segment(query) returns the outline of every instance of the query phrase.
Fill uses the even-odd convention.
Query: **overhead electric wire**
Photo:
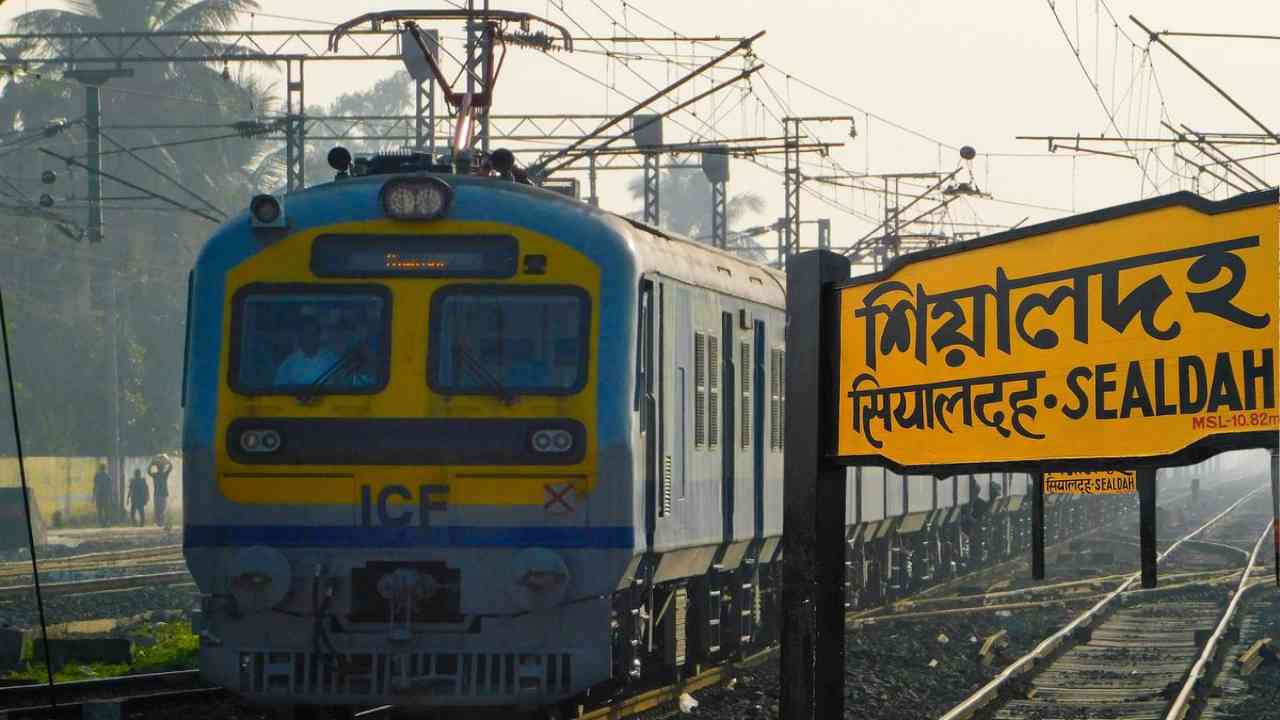
[[[116,147],[126,151],[129,156],[168,181],[188,195],[195,199],[209,209],[221,216],[222,221],[226,219],[226,212],[211,203],[202,196],[189,188],[180,181],[157,167],[131,150],[126,149],[123,145],[105,133],[100,132],[101,137]]]
[[[196,208],[192,208],[179,202],[112,174],[100,170],[96,171],[88,166],[67,156],[60,155],[41,147],[40,152],[47,154],[71,165],[75,165],[84,169],[89,172],[95,172],[102,177],[113,181],[137,191],[149,194],[160,200],[217,224],[221,224],[222,220]]]
[[[1120,137],[1124,138],[1126,134],[1121,130],[1116,120],[1112,109],[1108,107],[1100,92],[1098,84],[1090,75],[1081,58],[1079,49],[1072,43],[1068,31],[1064,25],[1053,0],[1045,0],[1075,59],[1108,119],[1111,126]],[[1144,165],[1140,165],[1145,181],[1151,183],[1154,189],[1158,192],[1159,188],[1151,178]],[[1126,148],[1133,154],[1133,149],[1125,142]]]
[[[798,84],[834,102],[838,103],[865,115],[876,119],[903,132],[942,146],[948,149],[958,151],[958,147],[949,144],[887,118],[848,101],[818,87],[790,73],[765,59],[757,54],[762,63],[796,82]],[[635,11],[639,14],[674,34],[680,34],[674,28],[655,18],[633,4],[623,0],[622,5]]]

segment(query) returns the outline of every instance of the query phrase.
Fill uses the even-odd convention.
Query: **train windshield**
[[[296,286],[259,286],[241,293],[235,308],[233,362],[231,377],[236,390],[248,394],[356,394],[376,392],[386,383],[388,310],[389,300],[385,290],[357,287],[315,289]]]
[[[579,391],[586,382],[590,303],[588,296],[579,288],[556,286],[455,286],[438,291],[432,304],[429,384],[443,394],[496,394],[502,396],[522,394],[570,394]]]

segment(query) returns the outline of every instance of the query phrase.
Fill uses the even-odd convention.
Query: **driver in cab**
[[[276,371],[274,384],[279,387],[289,387],[310,385],[335,366],[340,357],[322,344],[320,325],[314,317],[304,317],[301,322],[295,340],[295,350],[285,358]]]

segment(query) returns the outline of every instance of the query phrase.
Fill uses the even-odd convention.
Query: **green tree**
[[[83,227],[85,174],[35,151],[42,147],[64,155],[84,157],[84,91],[80,84],[62,76],[63,67],[50,65],[12,78],[0,89],[0,147],[13,171],[0,180],[0,275],[8,303],[20,403],[28,452],[106,454],[110,448],[110,409],[118,392],[124,453],[145,454],[177,445],[187,271],[214,225],[104,179],[104,243],[74,244],[45,218]],[[240,121],[259,119],[274,110],[269,101],[272,88],[245,70],[196,62],[134,63],[132,77],[114,79],[102,88],[103,171],[195,207],[205,208],[188,190],[229,215],[242,209],[255,189],[274,186],[284,174],[263,139],[227,137]],[[259,4],[254,0],[69,0],[67,10],[37,10],[16,17],[12,31],[25,34],[136,31],[200,31],[226,28]],[[182,185],[182,189],[118,147],[158,146],[136,152]],[[26,39],[0,51],[13,58],[36,42]],[[120,372],[118,391],[108,370],[113,353]],[[41,170],[54,170],[58,177],[52,186],[40,183]],[[53,208],[41,208],[35,200],[44,192],[52,196]],[[10,448],[8,432],[0,434],[0,452]]]

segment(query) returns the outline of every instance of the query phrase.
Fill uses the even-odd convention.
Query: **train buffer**
[[[1275,663],[1280,660],[1280,646],[1275,645],[1271,638],[1262,638],[1256,642],[1236,660],[1240,675],[1245,676],[1249,675],[1265,662]]]

